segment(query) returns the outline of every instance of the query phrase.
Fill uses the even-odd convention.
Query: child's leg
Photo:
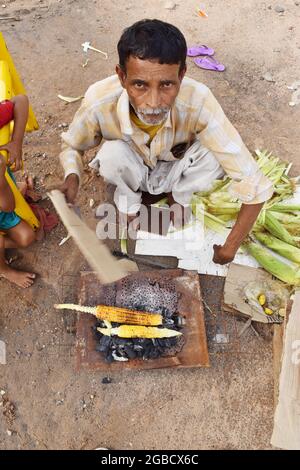
[[[21,248],[26,248],[32,244],[35,239],[35,233],[33,229],[24,221],[22,220],[19,224],[14,227],[6,231],[8,237],[11,242],[15,243],[15,246]]]
[[[35,274],[27,272],[19,271],[13,269],[5,263],[5,248],[12,247],[26,247],[30,245],[35,238],[34,232],[26,222],[22,221],[14,228],[8,230],[6,236],[0,235],[0,277],[3,277],[20,287],[26,288],[31,286],[34,282]]]

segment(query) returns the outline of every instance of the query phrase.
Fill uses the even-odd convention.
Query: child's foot
[[[22,271],[18,271],[6,265],[6,266],[1,269],[0,274],[0,278],[2,277],[22,288],[27,288],[31,286],[34,282],[36,275],[33,273],[26,272]]]

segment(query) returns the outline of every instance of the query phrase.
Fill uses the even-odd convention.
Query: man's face
[[[117,65],[116,70],[122,85],[126,89],[131,104],[139,118],[146,124],[153,125],[157,125],[163,122],[166,118],[179,92],[181,82],[185,73],[185,69],[179,73],[180,64],[161,64],[157,61],[143,60],[130,56],[126,63],[126,72]]]

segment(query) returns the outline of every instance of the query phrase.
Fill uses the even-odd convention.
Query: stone
[[[176,7],[176,3],[171,0],[169,0],[165,3],[164,8],[170,10],[174,10]]]
[[[276,5],[275,7],[275,11],[278,13],[282,13],[286,10],[285,9],[284,7],[280,5]]]
[[[271,72],[267,72],[263,75],[263,79],[269,82],[275,82],[275,81],[271,74],[269,73]]]

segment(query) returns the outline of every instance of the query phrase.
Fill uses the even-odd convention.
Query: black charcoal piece
[[[108,384],[112,383],[112,379],[109,377],[104,377],[102,380],[102,384]]]

